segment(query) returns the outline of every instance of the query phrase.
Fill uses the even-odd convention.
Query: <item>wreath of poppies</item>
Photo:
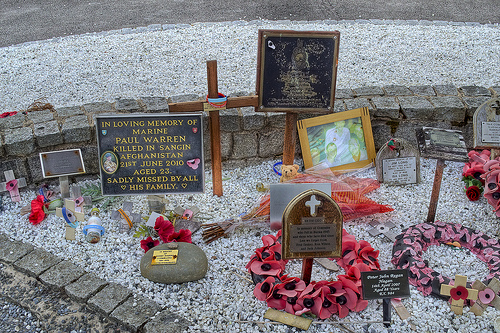
[[[500,278],[500,245],[497,239],[488,236],[479,231],[463,226],[459,224],[437,221],[433,223],[422,223],[411,227],[403,231],[403,233],[397,236],[393,248],[393,255],[392,262],[396,267],[401,269],[408,268],[409,282],[426,296],[431,294],[438,297],[443,297],[440,293],[441,284],[449,284],[453,279],[442,275],[429,267],[427,262],[422,259],[422,254],[429,246],[443,244],[451,242],[457,242],[463,247],[468,249],[478,257],[479,259],[487,264],[490,271],[485,282],[486,286],[493,277]]]
[[[281,256],[281,229],[276,236],[268,235],[262,237],[264,246],[255,251],[246,267],[251,274],[256,285],[253,292],[258,299],[267,303],[269,307],[279,310],[284,310],[289,313],[299,315],[310,312],[323,320],[337,313],[340,318],[346,317],[349,311],[359,312],[367,307],[368,301],[362,299],[361,278],[361,272],[365,271],[380,270],[380,266],[377,259],[380,252],[374,250],[369,243],[363,240],[358,243],[354,237],[343,230],[342,247],[342,258],[336,259],[338,264],[346,271],[346,275],[338,275],[337,280],[312,282],[307,284],[301,279],[284,274],[284,269],[288,260],[283,260]]]

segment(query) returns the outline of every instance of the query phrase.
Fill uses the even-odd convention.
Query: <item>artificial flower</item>
[[[149,251],[152,248],[159,245],[159,240],[154,240],[151,236],[147,238],[140,241],[141,247],[145,252]]]
[[[451,289],[450,291],[450,295],[453,300],[459,300],[461,299],[466,300],[468,296],[468,290],[463,286],[458,286],[456,287]]]
[[[190,230],[186,229],[180,229],[179,232],[175,232],[169,235],[168,235],[166,243],[167,242],[183,242],[192,243],[191,234],[192,234]]]
[[[251,266],[251,271],[259,275],[271,275],[275,276],[279,274],[283,270],[281,265],[278,261],[274,260],[272,261],[266,261],[264,262],[254,261]]]
[[[13,116],[13,115],[17,114],[17,111],[13,111],[11,112],[5,112],[1,114],[0,113],[0,118],[5,118],[9,116]]]
[[[161,216],[156,219],[154,229],[158,234],[160,238],[164,243],[169,242],[168,239],[169,236],[174,233],[174,227],[170,221],[166,220]]]
[[[36,225],[40,223],[45,219],[46,215],[46,208],[43,195],[38,195],[35,199],[31,201],[31,212],[29,216],[29,221],[34,225]]]
[[[259,283],[257,283],[254,289],[254,294],[256,298],[262,301],[266,301],[266,300],[272,293],[275,280],[275,278],[271,276],[269,276],[263,281]]]

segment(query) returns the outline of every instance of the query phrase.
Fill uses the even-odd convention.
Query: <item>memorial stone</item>
[[[391,140],[378,151],[376,159],[376,172],[378,181],[391,185],[402,185],[418,183],[420,182],[420,154],[417,148],[406,140],[400,138],[396,138]]]
[[[473,118],[474,140],[474,147],[486,149],[487,148],[500,148],[500,98],[493,98],[480,105],[475,112]]]

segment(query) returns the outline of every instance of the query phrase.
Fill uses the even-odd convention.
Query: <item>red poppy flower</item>
[[[251,265],[250,270],[254,273],[260,275],[269,275],[276,276],[280,273],[281,273],[283,269],[281,265],[278,261],[272,260],[263,262],[259,261],[254,261]]]
[[[158,234],[160,238],[163,242],[168,242],[168,237],[172,234],[174,233],[174,227],[170,221],[166,220],[162,217],[161,216],[156,219],[154,228],[155,230]]]
[[[33,225],[37,225],[45,219],[46,215],[44,208],[44,198],[42,195],[38,195],[37,198],[31,201],[31,212],[29,216],[29,220]]]
[[[314,291],[314,283],[310,283],[302,292],[299,297],[297,301],[298,304],[304,308],[295,313],[297,314],[295,315],[300,315],[309,311],[315,306],[316,302],[321,302],[321,299],[319,297],[320,290],[318,290]]]
[[[167,237],[167,242],[183,242],[192,243],[191,232],[190,230],[186,229],[180,229],[179,232],[175,232],[171,234]]]
[[[466,189],[466,194],[467,198],[471,201],[478,201],[481,195],[481,190],[476,186],[471,186]]]
[[[153,240],[151,236],[147,238],[140,241],[141,247],[146,253],[148,251],[152,248],[160,244],[158,240]]]
[[[276,285],[275,288],[276,292],[287,297],[292,297],[296,296],[305,289],[306,285],[305,282],[297,277],[289,277],[285,275],[280,278],[282,282]]]
[[[263,281],[257,284],[254,289],[254,294],[256,298],[262,301],[266,301],[267,298],[272,294],[274,285],[275,279],[273,276],[269,276]]]
[[[12,111],[14,112],[5,112],[1,114],[0,113],[0,118],[5,118],[9,116],[13,116],[13,115],[17,114],[17,111]]]
[[[461,300],[466,300],[468,296],[468,292],[466,288],[463,286],[458,286],[454,288],[453,287],[450,291],[450,294],[453,300],[458,300],[463,299]]]
[[[312,309],[312,313],[319,317],[321,319],[325,319],[329,318],[333,314],[338,312],[338,308],[335,304],[335,297],[331,296],[330,292],[330,288],[328,286],[324,286],[320,288],[320,292],[318,296],[317,301]]]
[[[492,289],[488,288],[484,289],[486,290],[480,291],[479,290],[478,296],[479,300],[484,304],[488,304],[492,302],[496,295],[494,291]]]

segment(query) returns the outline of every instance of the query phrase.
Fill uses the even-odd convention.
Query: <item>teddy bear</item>
[[[291,165],[281,165],[281,172],[282,174],[280,178],[280,182],[285,182],[294,178],[298,173],[299,165],[295,164]]]

